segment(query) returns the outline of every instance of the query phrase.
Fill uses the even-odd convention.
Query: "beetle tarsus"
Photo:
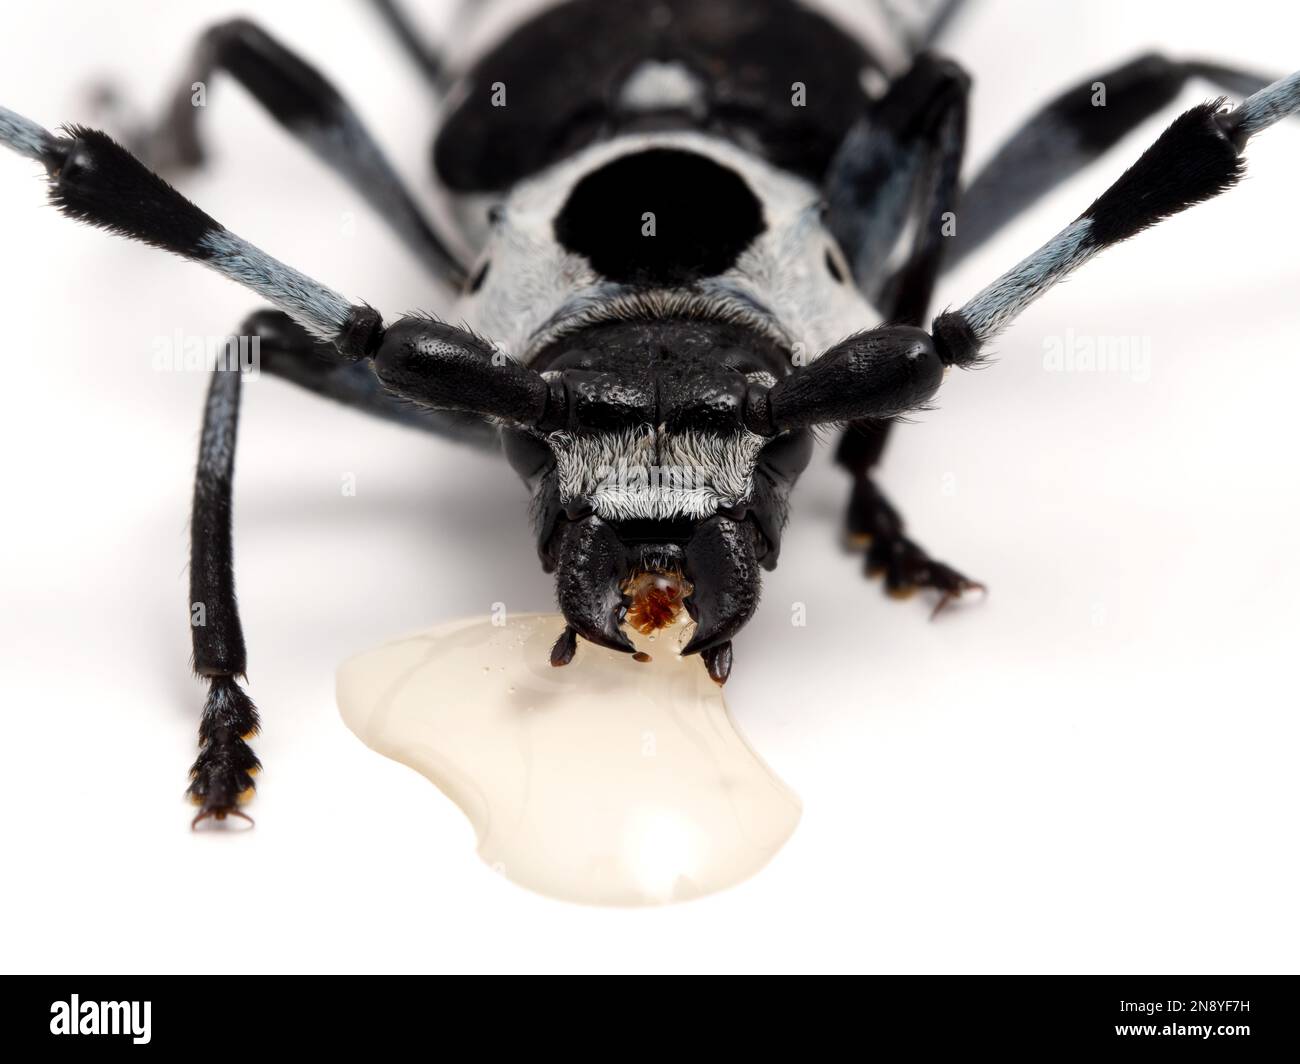
[[[966,579],[959,574],[955,574],[959,579],[959,586],[951,590],[945,590],[932,610],[930,616],[930,620],[935,620],[952,603],[961,599],[965,593],[973,591],[983,596],[988,594],[987,586],[979,582]]]
[[[904,534],[904,523],[901,516],[868,475],[856,476],[847,517],[846,542],[850,549],[865,552],[865,569],[868,576],[883,576],[885,592],[896,599],[910,598],[916,591],[925,589],[938,591],[940,596],[931,613],[932,620],[966,592],[975,591],[988,593],[985,585],[930,557],[922,547]]]
[[[191,823],[191,830],[197,830],[199,823],[210,818],[219,821],[223,821],[229,816],[235,816],[247,821],[251,827],[255,824],[254,820],[246,813],[234,806],[214,806],[203,808],[196,814]]]
[[[909,598],[916,590],[927,589],[940,591],[941,596],[931,613],[932,620],[964,593],[970,591],[988,592],[985,585],[970,579],[951,567],[930,557],[922,547],[899,532],[873,536],[866,552],[865,570],[869,576],[883,576],[885,592],[896,598]]]

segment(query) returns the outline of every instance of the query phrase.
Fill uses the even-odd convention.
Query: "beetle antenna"
[[[16,113],[0,107],[0,144],[42,163],[48,172],[50,201],[63,214],[96,227],[167,250],[208,267],[266,298],[318,338],[334,343],[346,357],[359,358],[373,351],[382,328],[378,314],[367,306],[353,304],[343,296],[258,249],[214,220],[102,131],[72,125],[58,136]]]
[[[1231,111],[1223,111],[1221,100],[1199,105],[1179,116],[1136,162],[1075,221],[959,309],[942,314],[932,323],[935,340],[945,364],[968,366],[978,362],[982,350],[1034,301],[1101,251],[1234,186],[1246,170],[1241,154],[1248,138],[1300,109],[1300,76],[1298,72],[1260,89]]]

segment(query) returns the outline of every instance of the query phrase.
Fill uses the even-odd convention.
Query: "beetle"
[[[1300,74],[1277,81],[1220,65],[1145,55],[1067,90],[1032,116],[970,181],[961,181],[969,77],[930,46],[958,4],[864,5],[852,27],[800,0],[662,0],[634,7],[591,0],[480,6],[463,59],[445,65],[390,0],[373,2],[446,102],[432,161],[473,261],[463,262],[412,198],[356,114],[319,72],[249,20],[226,22],[204,33],[162,123],[117,140],[81,125],[57,133],[0,108],[0,143],[45,166],[52,203],[67,216],[203,263],[269,301],[240,330],[261,340],[262,369],[344,404],[462,441],[499,448],[530,489],[532,528],[566,623],[550,657],[556,667],[573,660],[580,639],[630,654],[627,626],[653,632],[686,612],[693,625],[682,653],[697,654],[719,684],[733,668],[732,640],[757,609],[761,571],[776,566],[792,491],[822,427],[845,427],[835,457],[853,478],[846,532],[891,593],[927,588],[942,606],[981,585],[925,553],[872,477],[893,423],[930,402],[950,368],[971,368],[1023,309],[1098,252],[1236,184],[1247,139],[1300,108]],[[389,321],[235,236],[161,178],[203,162],[191,87],[219,72],[234,78],[283,126],[373,205],[456,299],[457,325],[423,314]],[[247,655],[235,598],[231,522],[233,465],[241,392],[239,367],[215,368],[205,406],[192,510],[190,600],[207,614],[193,629],[194,670],[208,687],[188,794],[200,807],[192,823],[238,815],[252,793],[258,711],[242,685]],[[1242,98],[1234,108],[1217,99],[1183,113],[1113,185],[1056,236],[959,307],[927,321],[937,276],[1163,106],[1194,76]],[[1108,86],[1108,107],[1090,105],[1094,82]]]

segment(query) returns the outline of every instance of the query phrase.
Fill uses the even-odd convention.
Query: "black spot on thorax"
[[[726,272],[765,227],[761,204],[740,174],[703,156],[687,151],[655,148],[620,157],[580,180],[553,223],[556,237],[568,250],[584,255],[600,275],[621,283],[656,285],[681,284]]]

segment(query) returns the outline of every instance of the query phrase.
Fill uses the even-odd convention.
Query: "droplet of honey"
[[[800,802],[752,751],[736,730],[721,695],[699,660],[665,651],[638,665],[626,655],[581,641],[573,661],[560,670],[549,665],[549,650],[565,624],[558,614],[512,614],[504,627],[481,619],[448,623],[353,658],[340,667],[336,687],[344,721],[371,748],[420,771],[462,808],[476,829],[481,859],[520,885],[552,897],[603,905],[662,904],[707,894],[743,880],[762,868],[792,834],[800,817]]]

